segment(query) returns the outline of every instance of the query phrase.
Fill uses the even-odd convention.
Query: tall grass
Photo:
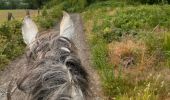
[[[93,37],[90,44],[91,44],[92,58],[93,64],[95,68],[99,71],[102,81],[102,85],[107,96],[109,96],[109,98],[113,95],[120,94],[126,90],[127,90],[127,86],[125,86],[129,83],[124,83],[126,82],[122,79],[121,74],[121,68],[119,74],[116,78],[114,72],[113,65],[109,64],[108,61],[108,54],[106,42],[102,39],[100,38],[102,37]]]
[[[93,66],[97,69],[101,76],[103,89],[105,93],[109,100],[162,100],[168,97],[168,93],[169,89],[168,84],[169,80],[166,82],[164,78],[159,76],[156,68],[162,69],[164,65],[160,65],[167,59],[169,58],[165,58],[164,51],[169,51],[169,36],[163,37],[162,33],[166,30],[168,31],[170,20],[168,19],[170,14],[169,11],[170,7],[168,6],[153,5],[153,6],[146,5],[142,5],[136,6],[121,4],[124,6],[115,6],[114,2],[107,1],[101,3],[103,4],[98,3],[92,5],[82,14],[85,22],[86,30],[87,35],[90,40],[90,44],[92,56]],[[133,52],[132,53],[131,57],[134,57],[135,63],[132,67],[130,64],[129,68],[124,68],[119,63],[116,67],[115,64],[110,62],[110,56],[108,48],[109,44],[112,44],[118,48],[118,45],[113,44],[116,43],[126,45],[131,45],[123,42],[127,38],[127,36],[131,37],[134,45],[129,46],[130,50],[125,50],[129,53]],[[153,30],[158,24],[160,27],[153,31]],[[111,56],[115,58],[117,56]],[[111,52],[116,52],[115,50]],[[141,68],[144,67],[144,69]]]
[[[167,59],[166,61],[167,63],[167,65],[170,69],[170,34],[168,33],[164,33],[163,44],[162,43],[163,47],[163,50]]]
[[[127,30],[138,29],[143,30],[147,30],[152,29],[158,25],[159,25],[165,28],[169,28],[170,24],[170,19],[169,21],[170,14],[169,9],[170,11],[170,7],[165,5],[163,6],[159,6],[155,5],[151,6],[145,5],[146,6],[128,7],[127,7],[123,9],[118,9],[117,13],[116,14],[114,19],[114,23],[117,28],[121,28]]]

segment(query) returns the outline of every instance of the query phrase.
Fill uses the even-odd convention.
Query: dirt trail
[[[99,75],[97,73],[91,66],[91,62],[89,48],[87,44],[87,43],[83,29],[83,23],[81,18],[79,14],[72,14],[71,17],[73,20],[75,26],[75,30],[76,36],[74,40],[75,43],[77,47],[79,52],[78,52],[83,65],[89,74],[90,85],[89,83],[89,85],[92,92],[91,94],[91,98],[88,99],[91,100],[105,100],[101,97],[103,97],[103,95],[101,87]],[[19,91],[16,87],[16,81],[18,78],[18,77],[23,75],[26,71],[27,61],[25,55],[19,57],[8,65],[5,70],[0,72],[0,100],[6,100],[6,93],[9,86],[8,84],[11,82],[12,82],[12,87],[11,89],[13,93],[12,96],[12,100],[25,100],[25,94]],[[57,24],[54,28],[43,33],[47,34],[50,33],[55,33],[53,34],[59,33],[59,28]]]

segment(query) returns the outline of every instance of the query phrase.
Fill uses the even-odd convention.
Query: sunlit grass
[[[0,10],[0,24],[6,21],[7,21],[7,17],[9,12],[13,14],[14,18],[17,20],[22,20],[26,14],[26,10],[22,10],[18,9],[19,10]],[[30,14],[33,18],[34,17],[38,15],[38,11],[36,10],[30,10]]]

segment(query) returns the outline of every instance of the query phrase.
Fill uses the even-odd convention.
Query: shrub
[[[55,20],[53,18],[47,17],[49,18],[45,17],[37,17],[36,22],[37,20],[38,25],[42,28],[47,29],[51,28],[55,23]]]
[[[59,16],[61,16],[61,11],[63,10],[57,9],[55,7],[51,9],[46,9],[46,8],[45,6],[41,12],[41,15],[36,18],[35,20],[38,24],[40,28],[47,29],[52,28],[50,27],[54,26],[55,22],[56,24],[59,19]]]
[[[9,61],[22,54],[24,51],[25,46],[22,39],[22,36],[20,28],[21,28],[21,22],[15,20],[13,21],[3,23],[0,27],[0,69],[2,69]]]
[[[162,4],[169,3],[170,5],[170,1],[168,0],[127,0],[127,2],[132,4],[136,3],[149,4]]]
[[[85,0],[63,0],[65,1],[61,0],[54,0],[50,1],[50,2],[46,4],[46,6],[49,10],[49,8],[54,8],[52,7],[58,6],[59,7],[60,6],[61,7],[62,5],[63,9],[61,10],[65,10],[71,12],[79,11],[83,10],[86,6],[87,5],[87,1]]]

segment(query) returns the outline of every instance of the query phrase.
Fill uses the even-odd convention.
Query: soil
[[[78,49],[78,53],[83,65],[89,74],[89,84],[91,92],[91,96],[87,99],[90,100],[104,100],[104,96],[102,91],[100,78],[97,72],[91,65],[91,57],[89,47],[87,43],[87,39],[86,39],[84,31],[83,24],[81,17],[79,14],[71,14],[71,17],[74,23],[76,36],[74,40],[73,41],[76,45]],[[0,72],[0,100],[21,100],[25,100],[26,98],[25,94],[18,90],[16,84],[17,79],[24,74],[27,70],[26,71],[27,64],[27,60],[25,55],[21,55],[23,56],[16,58],[16,60],[12,61],[7,67],[6,65],[6,69]],[[44,34],[55,33],[53,34],[59,33],[59,25],[56,25],[54,28],[43,32],[43,34]],[[8,92],[9,89],[11,93],[11,99],[9,98],[7,99],[8,94],[9,90]]]

